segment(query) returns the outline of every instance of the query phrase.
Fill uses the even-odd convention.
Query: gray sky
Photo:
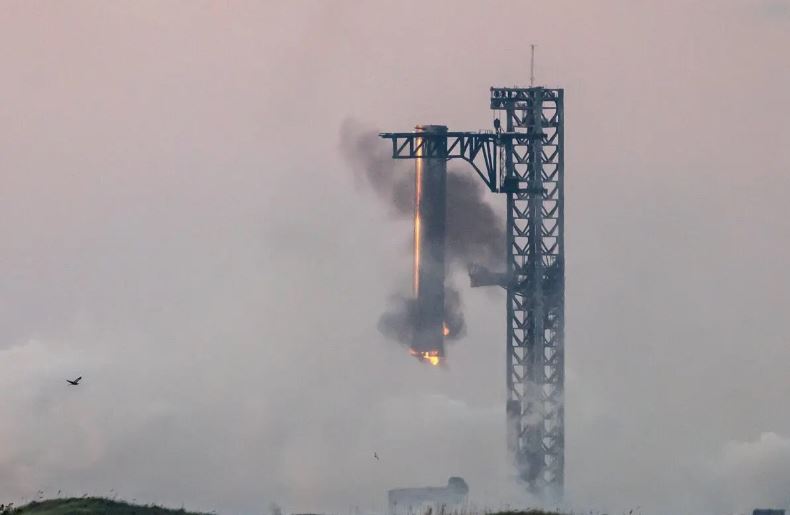
[[[790,2],[782,0],[455,2],[50,2],[6,1],[0,10],[0,501],[29,499],[36,491],[103,494],[232,513],[265,513],[271,501],[289,510],[336,511],[381,508],[387,488],[442,483],[452,474],[466,477],[474,501],[492,507],[519,500],[504,447],[504,299],[500,293],[464,290],[468,336],[449,350],[449,367],[441,371],[422,365],[376,333],[377,317],[411,264],[403,249],[411,228],[355,182],[339,149],[339,127],[348,117],[385,130],[408,130],[417,123],[443,123],[457,129],[489,128],[488,87],[527,83],[529,43],[537,43],[537,82],[566,88],[567,278],[567,489],[571,507],[622,512],[640,505],[643,514],[731,513],[762,505],[790,505],[790,381],[787,376],[790,236],[786,199],[790,186]],[[64,378],[85,375],[80,388],[66,388]]]

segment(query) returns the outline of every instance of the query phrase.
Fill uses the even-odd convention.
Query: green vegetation
[[[20,507],[8,509],[8,507],[0,508],[0,514],[6,515],[177,515],[207,515],[193,512],[188,512],[182,509],[175,510],[152,505],[142,506],[135,505],[124,502],[95,497],[56,499],[35,501]]]

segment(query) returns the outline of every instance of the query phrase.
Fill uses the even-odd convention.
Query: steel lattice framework
[[[564,229],[563,90],[541,88],[491,88],[490,108],[504,112],[506,132],[524,134],[527,138],[511,138],[504,140],[504,171],[503,188],[507,196],[507,261],[506,272],[510,285],[507,291],[507,405],[508,443],[515,456],[520,476],[537,492],[558,496],[562,494],[564,475]]]
[[[472,277],[473,286],[500,285],[507,289],[507,412],[508,445],[514,457],[519,476],[534,493],[557,498],[562,495],[564,476],[564,135],[563,89],[532,88],[491,88],[490,108],[504,115],[505,128],[498,117],[493,132],[451,132],[433,135],[413,133],[382,133],[381,137],[392,140],[392,158],[411,159],[422,156],[462,159],[470,163],[491,191],[507,195],[505,273],[484,272]]]

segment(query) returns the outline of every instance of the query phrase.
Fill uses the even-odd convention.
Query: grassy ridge
[[[0,514],[19,515],[129,515],[208,515],[194,512],[188,512],[182,509],[175,510],[156,506],[142,506],[130,504],[125,502],[95,497],[81,498],[56,499],[32,502],[11,510],[0,510]]]
[[[81,498],[55,499],[40,501],[35,501],[20,507],[11,509],[0,509],[0,515],[210,515],[205,513],[188,512],[183,509],[170,509],[152,505],[144,506],[130,504],[125,502],[96,497]],[[478,515],[562,515],[555,512],[547,512],[539,510],[529,510],[525,511],[509,511],[482,513]],[[470,513],[466,515],[475,515]]]

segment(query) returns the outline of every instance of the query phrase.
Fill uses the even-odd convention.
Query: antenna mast
[[[535,45],[531,43],[531,50],[530,71],[530,87],[534,87],[534,82],[535,78],[534,73],[534,65],[535,49]]]

